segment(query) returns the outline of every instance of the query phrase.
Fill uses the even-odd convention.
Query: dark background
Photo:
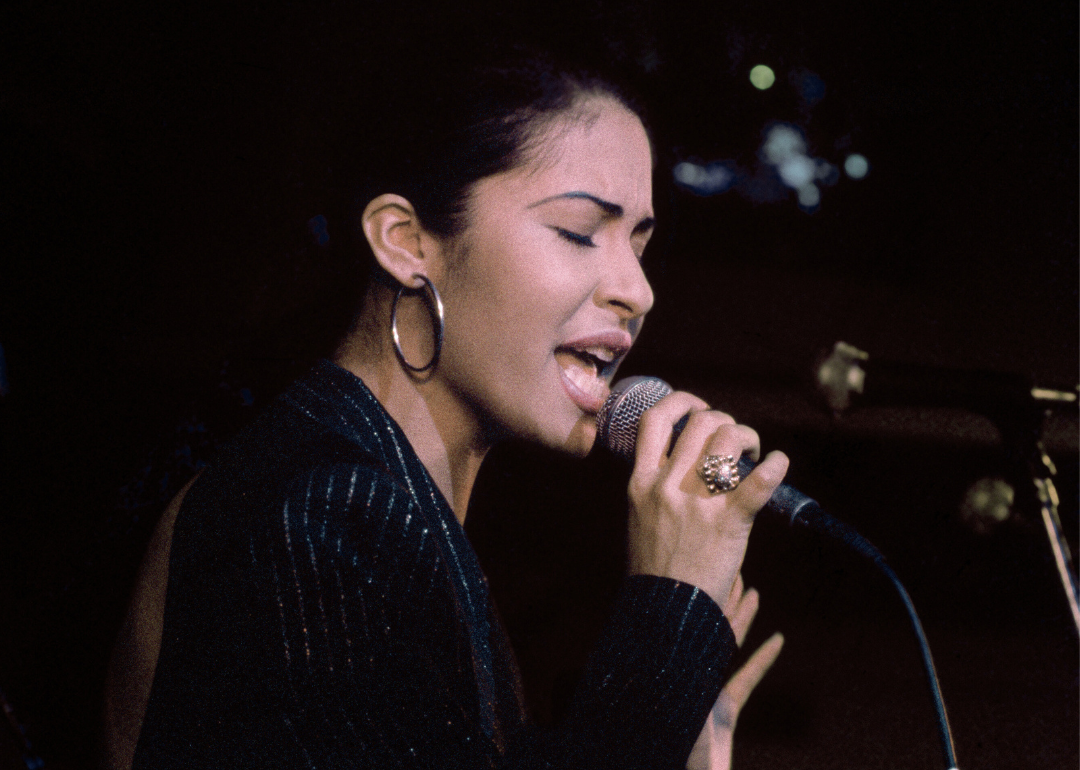
[[[477,5],[376,11],[364,5],[223,5],[44,2],[0,12],[0,335],[8,381],[0,406],[0,683],[39,753],[54,767],[91,767],[105,661],[142,548],[165,502],[222,441],[324,349],[332,327],[325,298],[347,284],[347,268],[307,227],[312,216],[328,215],[331,241],[342,232],[334,212],[348,174],[333,163],[335,142],[364,143],[363,120],[378,120],[379,103],[361,105],[362,120],[344,127],[335,117],[345,94],[376,77],[406,88],[425,68],[498,35],[603,51],[642,72],[665,162],[726,160],[745,173],[737,189],[707,198],[668,186],[657,188],[662,226],[646,264],[659,299],[625,373],[654,373],[731,411],[792,457],[791,480],[878,544],[913,594],[935,653],[963,768],[1078,766],[1077,641],[1041,528],[997,421],[968,408],[873,406],[834,419],[816,402],[809,384],[813,357],[841,338],[885,360],[1021,374],[1040,384],[1069,388],[1077,383],[1077,6],[1071,2],[733,3],[584,1],[511,11]],[[910,631],[884,581],[837,548],[762,518],[751,541],[745,575],[764,597],[750,645],[780,628],[788,639],[778,665],[753,696],[738,730],[736,767],[939,767],[930,710]],[[519,651],[530,697],[541,719],[557,715],[620,572],[623,470],[602,456],[577,464],[519,446],[495,450],[483,470],[469,526]],[[776,120],[799,126],[813,155],[839,166],[849,151],[869,157],[870,175],[824,187],[817,211],[803,212],[756,159],[764,128]],[[1065,531],[1077,549],[1077,420],[1075,410],[1052,414],[1041,433],[1058,467]],[[986,476],[1010,479],[1019,491],[1015,516],[985,535],[962,523],[958,512],[968,486]],[[751,88],[746,74],[758,62],[774,67],[778,82],[766,93]],[[811,105],[796,87],[808,71],[825,83],[824,97]]]

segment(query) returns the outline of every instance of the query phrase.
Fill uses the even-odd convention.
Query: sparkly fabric
[[[524,716],[516,667],[477,560],[463,530],[401,432],[359,379],[326,360],[284,394],[207,469],[188,493],[174,528],[161,651],[134,768],[649,768],[681,768],[724,679],[736,643],[716,604],[692,586],[659,577],[628,578],[562,725],[539,729]]]

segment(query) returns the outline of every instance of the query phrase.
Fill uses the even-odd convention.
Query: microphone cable
[[[896,590],[904,606],[917,640],[920,654],[936,718],[938,733],[945,765],[948,770],[957,770],[958,766],[955,753],[955,746],[940,684],[926,635],[913,603],[905,587],[877,548],[865,538],[848,525],[826,513],[818,507],[816,511],[791,519],[792,526],[799,525],[838,541],[870,560],[885,576]]]

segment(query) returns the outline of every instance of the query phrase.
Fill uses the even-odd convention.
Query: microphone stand
[[[1052,477],[1057,473],[1055,465],[1043,446],[1041,438],[1043,421],[1050,408],[1040,408],[1038,400],[1033,400],[1026,408],[1013,410],[1011,414],[1002,409],[988,415],[1001,432],[1006,445],[1006,451],[1013,462],[1018,478],[1026,482],[1023,487],[1028,491],[1021,499],[1027,500],[1027,506],[1038,510],[1066,599],[1069,606],[1075,630],[1080,634],[1080,598],[1070,549],[1064,536],[1058,511],[1060,499]]]
[[[1052,477],[1057,471],[1047,453],[1041,452],[1041,466],[1035,466],[1032,479],[1040,505],[1040,512],[1059,574],[1066,594],[1077,632],[1080,634],[1080,602],[1074,568],[1069,548],[1062,532],[1058,510],[1059,498]]]
[[[1021,497],[1039,511],[1076,630],[1080,635],[1080,597],[1069,547],[1063,535],[1058,511],[1059,499],[1053,480],[1056,470],[1041,441],[1044,419],[1054,407],[1075,410],[1080,399],[1078,390],[1058,390],[1033,386],[1025,377],[1014,374],[940,369],[888,362],[872,361],[868,353],[842,341],[820,356],[815,366],[815,376],[819,391],[835,415],[859,402],[961,407],[984,415],[992,421],[1002,434],[1005,450],[1017,477],[1028,492]]]

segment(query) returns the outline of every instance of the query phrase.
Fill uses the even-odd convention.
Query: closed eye
[[[596,245],[590,236],[580,234],[558,227],[551,228],[562,238],[576,245],[586,247],[595,247]]]

